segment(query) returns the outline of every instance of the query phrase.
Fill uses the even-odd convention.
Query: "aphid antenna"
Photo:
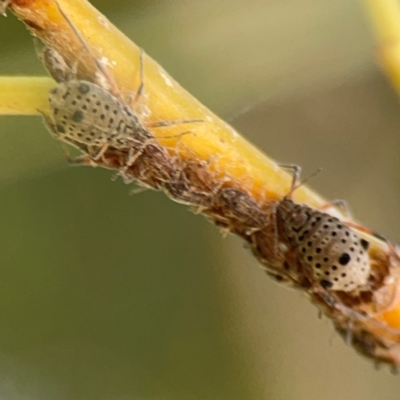
[[[322,171],[321,167],[317,168],[314,172],[307,177],[300,181],[301,170],[302,170],[300,166],[295,164],[279,164],[279,166],[285,169],[290,170],[293,172],[293,177],[291,187],[289,193],[284,197],[287,198],[291,198],[292,196],[295,191],[306,183],[311,179],[317,175]]]
[[[90,48],[81,35],[78,30],[68,16],[64,11],[59,4],[57,0],[53,0],[58,10],[74,33],[84,48],[88,53],[96,65],[96,66],[105,79],[106,79],[113,89],[117,88],[116,87],[115,83],[112,77],[108,72],[103,63],[96,58]]]

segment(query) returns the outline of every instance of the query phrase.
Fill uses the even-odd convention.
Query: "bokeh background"
[[[222,238],[211,224],[152,190],[129,197],[130,188],[120,181],[112,182],[109,170],[68,167],[58,143],[47,133],[39,117],[0,117],[0,399],[120,400],[228,400],[399,399],[400,379],[385,370],[377,371],[336,336],[329,321],[317,318],[317,310],[301,295],[272,283],[235,237]],[[375,61],[376,47],[361,2],[342,0],[138,0],[92,1],[97,7],[185,87],[220,116],[232,120],[235,127],[277,161],[302,164],[305,176],[321,166],[324,170],[311,184],[328,198],[346,198],[358,220],[400,242],[399,191],[400,103]],[[2,75],[41,75],[45,73],[34,53],[31,39],[22,24],[11,15],[0,20],[0,70]]]

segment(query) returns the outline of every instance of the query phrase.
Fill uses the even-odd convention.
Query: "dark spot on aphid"
[[[94,113],[97,113],[97,109],[92,109],[93,114]]]
[[[81,82],[78,87],[78,89],[80,93],[85,94],[89,92],[90,90],[90,86],[88,84]]]
[[[351,258],[349,254],[347,253],[343,253],[340,257],[339,259],[339,263],[343,266],[347,265],[349,262]]]
[[[91,137],[88,136],[84,139],[86,139],[86,141],[91,142]]]
[[[325,274],[327,276],[331,275],[330,274],[330,271],[326,271]]]
[[[365,249],[363,250],[368,250],[369,246],[369,242],[364,239],[361,239],[360,242],[361,246]]]
[[[84,104],[82,107],[83,110],[87,110],[87,106]]]
[[[322,249],[318,247],[317,249],[316,247],[316,252],[317,254],[321,253]]]
[[[310,241],[306,244],[310,247],[312,246],[312,242]]]
[[[337,227],[337,229],[342,229],[343,227],[343,225],[338,224]]]
[[[299,236],[298,240],[301,241],[305,240],[304,239],[304,236],[302,235],[303,236]]]
[[[333,285],[332,282],[331,282],[327,280],[321,280],[320,282],[321,286],[325,289],[329,289],[332,288]]]
[[[56,126],[57,132],[61,133],[65,133],[65,129],[64,126],[60,125],[58,125]]]
[[[79,100],[83,99],[82,98],[82,96],[78,95],[77,98]]]
[[[315,266],[315,268],[319,269],[320,267],[321,269],[321,264],[320,263],[316,263]]]
[[[78,137],[82,137],[83,135],[80,131],[77,135]]]
[[[337,232],[333,231],[331,234],[331,236],[335,237],[337,234]]]
[[[113,113],[115,115],[117,115],[117,110],[114,110]]]
[[[338,268],[336,265],[333,265],[332,268],[332,270],[336,271]]]
[[[346,273],[342,273],[341,276],[342,278],[343,276],[343,278],[347,276],[347,274]]]
[[[350,251],[353,252],[354,252],[354,247],[350,247]]]
[[[54,108],[53,112],[54,112],[55,115],[57,115],[59,111],[59,109],[58,108]]]
[[[108,109],[110,108],[108,104],[106,104],[105,107],[106,110],[110,110]]]
[[[90,136],[94,137],[95,136],[95,132],[92,131],[90,134]]]
[[[309,230],[305,230],[303,233],[304,236],[308,234],[309,232]]]
[[[76,105],[77,103],[74,99],[71,103],[72,105]]]
[[[308,256],[307,259],[310,263],[313,259],[313,257],[312,256]]]
[[[110,118],[109,122],[111,125],[114,121],[114,119],[112,118]]]
[[[338,282],[339,279],[336,277],[334,279],[335,282]]]
[[[82,111],[78,110],[76,111],[75,111],[71,118],[72,118],[73,121],[78,123],[83,121],[84,117],[84,113]]]
[[[347,241],[344,239],[343,239],[340,241],[344,244],[346,244]]]
[[[326,262],[330,261],[329,260],[329,258],[328,257],[324,257],[323,261]]]
[[[358,256],[356,260],[358,261],[356,262],[360,262],[360,258]]]
[[[324,224],[323,227],[324,229],[328,229],[329,227],[329,225],[328,224]]]
[[[103,121],[105,119],[105,115],[103,114],[102,113],[100,117]]]
[[[333,220],[334,219],[330,218],[329,217],[328,222],[333,222]]]
[[[345,231],[345,234],[347,237],[350,236],[349,232],[347,231]]]

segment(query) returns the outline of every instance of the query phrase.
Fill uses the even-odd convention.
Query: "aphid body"
[[[49,92],[49,101],[50,115],[44,115],[47,125],[54,136],[87,152],[96,161],[110,148],[121,150],[128,152],[127,167],[132,164],[154,138],[148,129],[188,123],[201,122],[197,119],[187,120],[163,121],[151,123],[145,123],[139,119],[138,113],[134,112],[132,108],[141,96],[144,89],[143,74],[143,51],[140,56],[140,84],[136,94],[128,107],[118,96],[118,90],[113,79],[102,62],[96,59],[76,28],[61,8],[56,0],[55,3],[57,8],[94,62],[98,69],[97,80],[99,84],[76,78],[76,73],[56,50],[48,48],[40,55],[49,72],[59,84]]]
[[[367,284],[371,269],[368,252],[369,242],[359,236],[357,232],[335,217],[302,204],[296,204],[289,198],[295,188],[295,182],[299,171],[295,171],[294,183],[290,195],[285,197],[276,206],[276,220],[279,238],[292,250],[303,267],[307,268],[313,277],[317,281],[326,289],[345,292],[360,291],[367,288]]]
[[[143,127],[136,116],[114,96],[99,86],[91,82],[80,80],[71,80],[64,83],[60,83],[54,88],[50,90],[49,99],[51,114],[47,121],[51,126],[51,130],[59,139],[69,142],[76,142],[89,146],[92,150],[92,155],[96,158],[94,153],[100,153],[104,146],[116,148],[129,148],[136,141],[151,137]]]

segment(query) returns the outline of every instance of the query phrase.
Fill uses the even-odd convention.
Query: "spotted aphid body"
[[[362,238],[353,230],[337,218],[304,205],[294,203],[291,199],[286,197],[278,203],[276,210],[277,227],[280,236],[288,247],[294,251],[301,265],[309,270],[315,280],[319,282],[325,289],[348,292],[355,291],[361,291],[366,287],[371,270],[368,252],[369,242]]]
[[[79,143],[89,146],[95,153],[106,146],[118,149],[131,147],[135,140],[142,141],[146,138],[150,138],[150,134],[144,128],[136,116],[114,96],[96,84],[81,80],[71,80],[58,84],[55,88],[51,89],[49,95],[49,101],[51,113],[47,120],[51,127],[52,133],[65,142]]]

